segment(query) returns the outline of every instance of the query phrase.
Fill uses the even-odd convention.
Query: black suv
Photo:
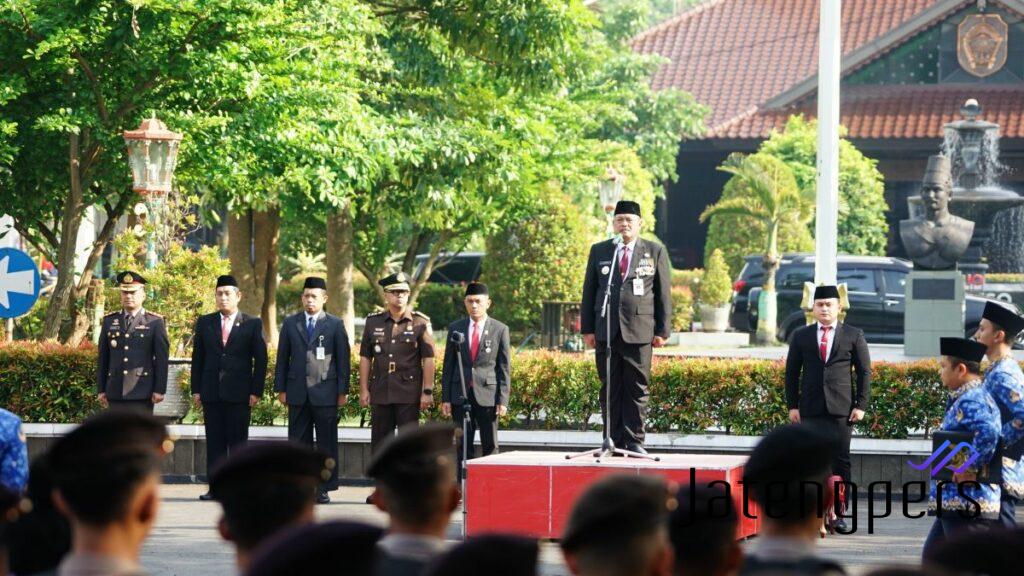
[[[894,257],[852,256],[839,255],[838,260],[837,282],[847,284],[850,307],[846,318],[849,323],[863,330],[868,341],[879,343],[903,343],[905,296],[904,285],[913,265],[908,261]],[[794,330],[805,323],[803,312],[800,308],[804,283],[813,281],[815,257],[809,254],[785,254],[776,275],[778,338],[786,342]],[[737,331],[755,332],[757,323],[757,302],[764,279],[761,256],[748,256],[744,267],[735,283],[730,323]],[[965,299],[965,332],[967,337],[972,336],[979,324],[986,299],[968,294]]]

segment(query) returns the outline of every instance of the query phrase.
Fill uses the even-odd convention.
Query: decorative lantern
[[[129,162],[133,179],[133,189],[148,200],[161,200],[171,190],[172,178],[176,163],[179,145],[182,139],[182,134],[169,131],[164,123],[154,117],[143,121],[137,130],[124,131],[123,135],[128,149]]]
[[[600,201],[606,214],[610,215],[619,201],[622,197],[625,179],[625,176],[619,173],[613,168],[610,167],[606,169],[605,177],[600,181],[599,188]]]

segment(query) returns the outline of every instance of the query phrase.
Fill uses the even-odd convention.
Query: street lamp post
[[[172,179],[182,135],[168,130],[165,124],[154,117],[143,120],[138,129],[126,131],[123,134],[128,151],[129,163],[133,180],[133,190],[142,196],[143,202],[136,205],[134,210],[135,214],[141,216],[145,214],[155,228],[159,223],[159,217],[167,195],[171,190]],[[157,260],[155,230],[149,234],[147,243],[146,268],[150,269],[156,266]]]
[[[600,200],[606,216],[607,224],[607,234],[610,239],[614,235],[613,222],[613,212],[616,205],[622,197],[626,177],[613,168],[610,167],[606,169],[604,178],[599,182],[599,192]]]

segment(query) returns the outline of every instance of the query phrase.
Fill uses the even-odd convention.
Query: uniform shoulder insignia
[[[415,310],[411,313],[415,316],[421,317],[422,318],[429,322],[430,322],[430,317],[421,312],[417,310]]]
[[[367,315],[368,319],[370,317],[379,316],[383,315],[384,311],[383,309],[379,309],[372,312]]]
[[[153,316],[157,318],[163,319],[164,317],[163,315],[152,312],[147,310],[145,314]]]
[[[104,314],[104,318],[108,318],[113,317],[121,313],[117,312],[112,312],[105,315]]]

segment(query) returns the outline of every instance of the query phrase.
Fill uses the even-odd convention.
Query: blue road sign
[[[13,248],[0,248],[0,318],[14,318],[26,314],[33,306],[39,297],[40,285],[39,270],[32,258],[24,252]]]

